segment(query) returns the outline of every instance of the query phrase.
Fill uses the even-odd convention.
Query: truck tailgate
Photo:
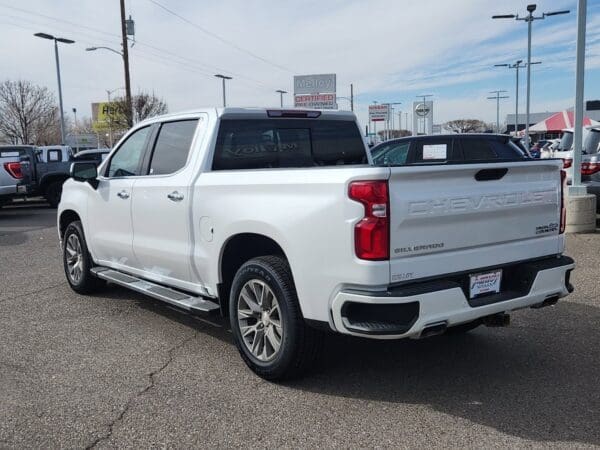
[[[530,160],[504,163],[480,163],[453,165],[433,165],[392,167],[389,180],[390,206],[390,281],[395,283],[488,267],[556,254],[562,251],[563,237],[559,235],[561,200],[560,160]]]

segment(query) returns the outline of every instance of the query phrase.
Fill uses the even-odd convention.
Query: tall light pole
[[[522,64],[524,60],[519,60],[512,64],[495,64],[494,67],[506,67],[510,69],[516,69],[516,77],[515,100],[515,136],[517,135],[518,129],[518,114],[519,102],[518,104],[519,98],[519,69],[527,66],[527,64]],[[531,62],[532,65],[541,64],[541,61],[537,61],[535,62]]]
[[[223,103],[223,107],[226,107],[226,80],[230,80],[233,78],[228,76],[220,74],[216,74],[215,77],[222,79],[222,91]]]
[[[388,127],[388,131],[387,136],[389,140],[391,137],[391,130],[389,129],[390,119],[391,119],[392,128],[393,126],[393,119],[394,121],[393,115],[394,105],[400,105],[403,103],[401,102],[393,102],[389,103],[386,103],[389,109],[388,114],[388,119],[387,123]]]
[[[510,97],[506,96],[500,96],[501,92],[502,93],[508,92],[505,90],[495,90],[497,91],[493,91],[489,92],[492,93],[496,94],[496,95],[492,97],[487,97],[487,99],[491,99],[496,100],[497,111],[496,126],[496,132],[500,134],[499,119],[499,103],[500,99],[506,99]]]
[[[63,106],[62,91],[60,72],[60,68],[58,48],[58,42],[69,44],[73,44],[75,41],[69,39],[56,37],[52,35],[44,33],[35,33],[34,36],[55,41],[54,42],[55,56],[56,67],[58,86],[59,101],[60,117],[61,139],[61,144],[65,144],[65,126]]]
[[[279,93],[280,95],[280,107],[283,108],[283,94],[285,94],[288,92],[284,90],[276,90],[275,92]]]
[[[546,19],[546,17],[564,14],[567,14],[571,11],[567,10],[556,11],[544,13],[540,16],[534,16],[533,13],[537,8],[537,4],[531,4],[527,6],[528,14],[523,17],[514,14],[502,15],[496,15],[492,16],[492,19],[514,19],[518,21],[525,21],[528,25],[528,42],[527,65],[527,92],[526,105],[525,144],[528,150],[530,145],[529,140],[529,126],[530,104],[531,67],[531,49],[532,27],[533,21]]]
[[[573,154],[573,169],[572,182],[568,193],[573,196],[584,195],[587,193],[587,188],[581,184],[581,173],[582,145],[584,89],[585,46],[586,36],[586,24],[587,0],[579,0],[577,12],[577,26],[576,63],[575,103],[574,114],[574,131]]]

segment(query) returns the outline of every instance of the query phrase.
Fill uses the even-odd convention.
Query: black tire
[[[44,195],[45,198],[52,208],[57,208],[60,202],[62,191],[62,186],[65,181],[56,181],[52,182],[45,188]]]
[[[229,317],[236,345],[242,358],[249,368],[262,378],[273,381],[298,377],[307,371],[313,364],[317,358],[322,345],[322,333],[306,324],[301,312],[290,268],[285,258],[277,256],[263,256],[248,261],[237,271],[232,284],[229,303]],[[282,327],[279,350],[273,353],[271,360],[263,361],[256,357],[248,347],[242,336],[238,319],[238,303],[241,291],[248,282],[253,282],[257,280],[268,286],[274,296],[278,305],[278,319]],[[267,334],[267,327],[263,325],[263,334]],[[263,346],[267,345],[265,337]]]
[[[461,324],[451,327],[446,330],[445,334],[452,335],[458,335],[466,333],[482,325],[482,320],[478,319],[471,322]]]
[[[76,292],[80,294],[90,294],[99,290],[105,285],[104,281],[94,276],[90,270],[93,266],[93,262],[89,253],[82,226],[80,221],[74,221],[69,224],[66,229],[63,238],[62,248],[63,252],[63,265],[66,278],[71,288]],[[76,278],[70,274],[69,263],[69,251],[66,249],[70,242],[74,242],[75,238],[80,245],[81,255],[79,258],[81,274],[80,278]],[[75,237],[72,241],[69,240],[71,236]]]

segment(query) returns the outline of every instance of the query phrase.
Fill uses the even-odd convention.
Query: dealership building
[[[572,128],[572,107],[567,112],[565,119],[566,119],[563,123],[557,122],[556,129],[548,129],[548,131],[544,133],[546,138],[558,138],[562,133],[563,128]],[[600,100],[591,100],[585,102],[584,116],[594,121],[600,122]],[[561,113],[560,111],[552,111],[550,112],[540,112],[530,113],[529,122],[530,127]],[[515,113],[506,115],[506,133],[512,133],[515,131]],[[522,131],[525,129],[526,117],[526,113],[519,113],[517,119],[518,127],[518,131]]]

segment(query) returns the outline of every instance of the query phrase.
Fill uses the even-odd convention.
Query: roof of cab
[[[298,112],[301,111],[318,111],[321,113],[319,118],[336,118],[350,120],[354,120],[355,116],[353,112],[340,110],[320,110],[304,108],[278,108],[256,107],[226,107],[224,108],[202,108],[183,111],[174,113],[170,113],[146,119],[135,125],[147,124],[182,118],[188,118],[202,113],[215,114],[219,117],[227,116],[228,117],[236,117],[241,118],[246,117],[267,118],[268,111]]]

